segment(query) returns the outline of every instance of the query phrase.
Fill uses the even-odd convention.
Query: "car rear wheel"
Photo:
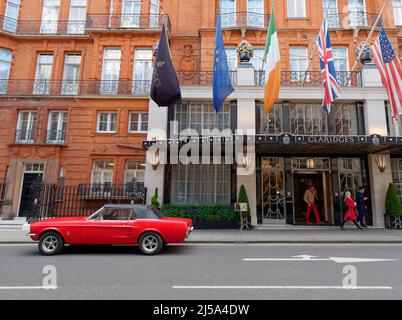
[[[48,232],[41,236],[39,243],[39,251],[44,255],[55,255],[59,254],[62,250],[64,246],[64,242],[60,235],[58,233],[54,232]]]
[[[160,235],[156,234],[158,233],[149,232],[144,234],[140,237],[139,244],[139,248],[141,252],[147,255],[155,255],[159,253],[163,247],[163,241]]]

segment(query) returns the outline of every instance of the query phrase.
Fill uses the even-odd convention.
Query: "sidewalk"
[[[390,230],[379,228],[370,228],[366,230],[358,230],[351,226],[347,227],[345,232],[338,227],[303,227],[287,226],[285,227],[272,227],[241,232],[238,230],[194,230],[190,236],[186,241],[188,243],[239,243],[243,242],[248,243],[402,243],[402,230]],[[0,243],[32,243],[31,239],[26,235],[28,231],[24,230],[8,229],[0,229]]]

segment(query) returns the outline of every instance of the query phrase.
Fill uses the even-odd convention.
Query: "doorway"
[[[24,168],[24,172],[23,176],[21,193],[18,217],[28,217],[31,213],[32,205],[32,201],[34,197],[33,192],[34,191],[32,187],[34,184],[39,184],[43,181],[44,164],[25,164]]]
[[[306,223],[306,215],[307,207],[304,201],[304,194],[310,185],[312,185],[316,188],[317,192],[318,199],[316,202],[317,208],[319,212],[321,221],[325,221],[325,197],[323,181],[323,173],[295,173],[294,176],[294,223],[300,225]],[[311,214],[310,221],[315,222],[314,214]]]

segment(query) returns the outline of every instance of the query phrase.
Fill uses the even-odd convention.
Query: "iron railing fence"
[[[143,183],[137,182],[129,182],[121,185],[105,184],[82,184],[75,186],[63,186],[55,184],[47,184],[43,183],[33,184],[30,188],[30,199],[28,211],[28,219],[43,219],[59,217],[73,217],[88,216],[106,204],[114,203],[119,204],[145,204],[146,196],[147,191]]]
[[[213,71],[207,71],[187,70],[178,70],[176,71],[178,79],[181,85],[192,86],[209,86],[213,85]],[[233,86],[237,86],[237,71],[229,71],[229,75]]]
[[[62,145],[66,143],[66,130],[47,130],[46,133],[46,141],[45,139],[46,144],[53,144]]]
[[[317,87],[323,85],[322,75],[320,71],[281,71],[281,83],[283,86],[300,87]],[[362,75],[360,71],[349,72],[347,71],[336,71],[338,83],[341,87],[362,87]],[[255,86],[263,86],[265,83],[265,71],[261,70],[255,71]]]
[[[15,138],[14,142],[17,144],[34,144],[35,140],[35,129],[17,129],[16,131]]]
[[[88,14],[87,17],[85,27],[88,30],[104,30],[147,29],[161,29],[164,23],[165,23],[167,29],[170,33],[171,25],[169,15],[165,14],[136,14],[121,14],[117,15],[101,14]]]
[[[378,18],[378,14],[368,13],[363,10],[356,10],[343,13],[332,13],[328,14],[328,21],[330,29],[338,29],[359,28],[372,28],[376,22],[377,18]],[[383,27],[383,20],[381,16],[376,26],[378,28]]]
[[[270,16],[271,15],[252,12],[230,12],[221,14],[222,28],[255,28],[260,29],[258,28],[264,29],[268,28],[269,24]]]

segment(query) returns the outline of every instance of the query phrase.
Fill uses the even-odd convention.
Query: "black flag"
[[[166,32],[165,25],[163,26],[153,69],[153,73],[151,87],[151,99],[160,106],[172,106],[181,101],[181,92],[179,82],[171,58],[167,34]]]

